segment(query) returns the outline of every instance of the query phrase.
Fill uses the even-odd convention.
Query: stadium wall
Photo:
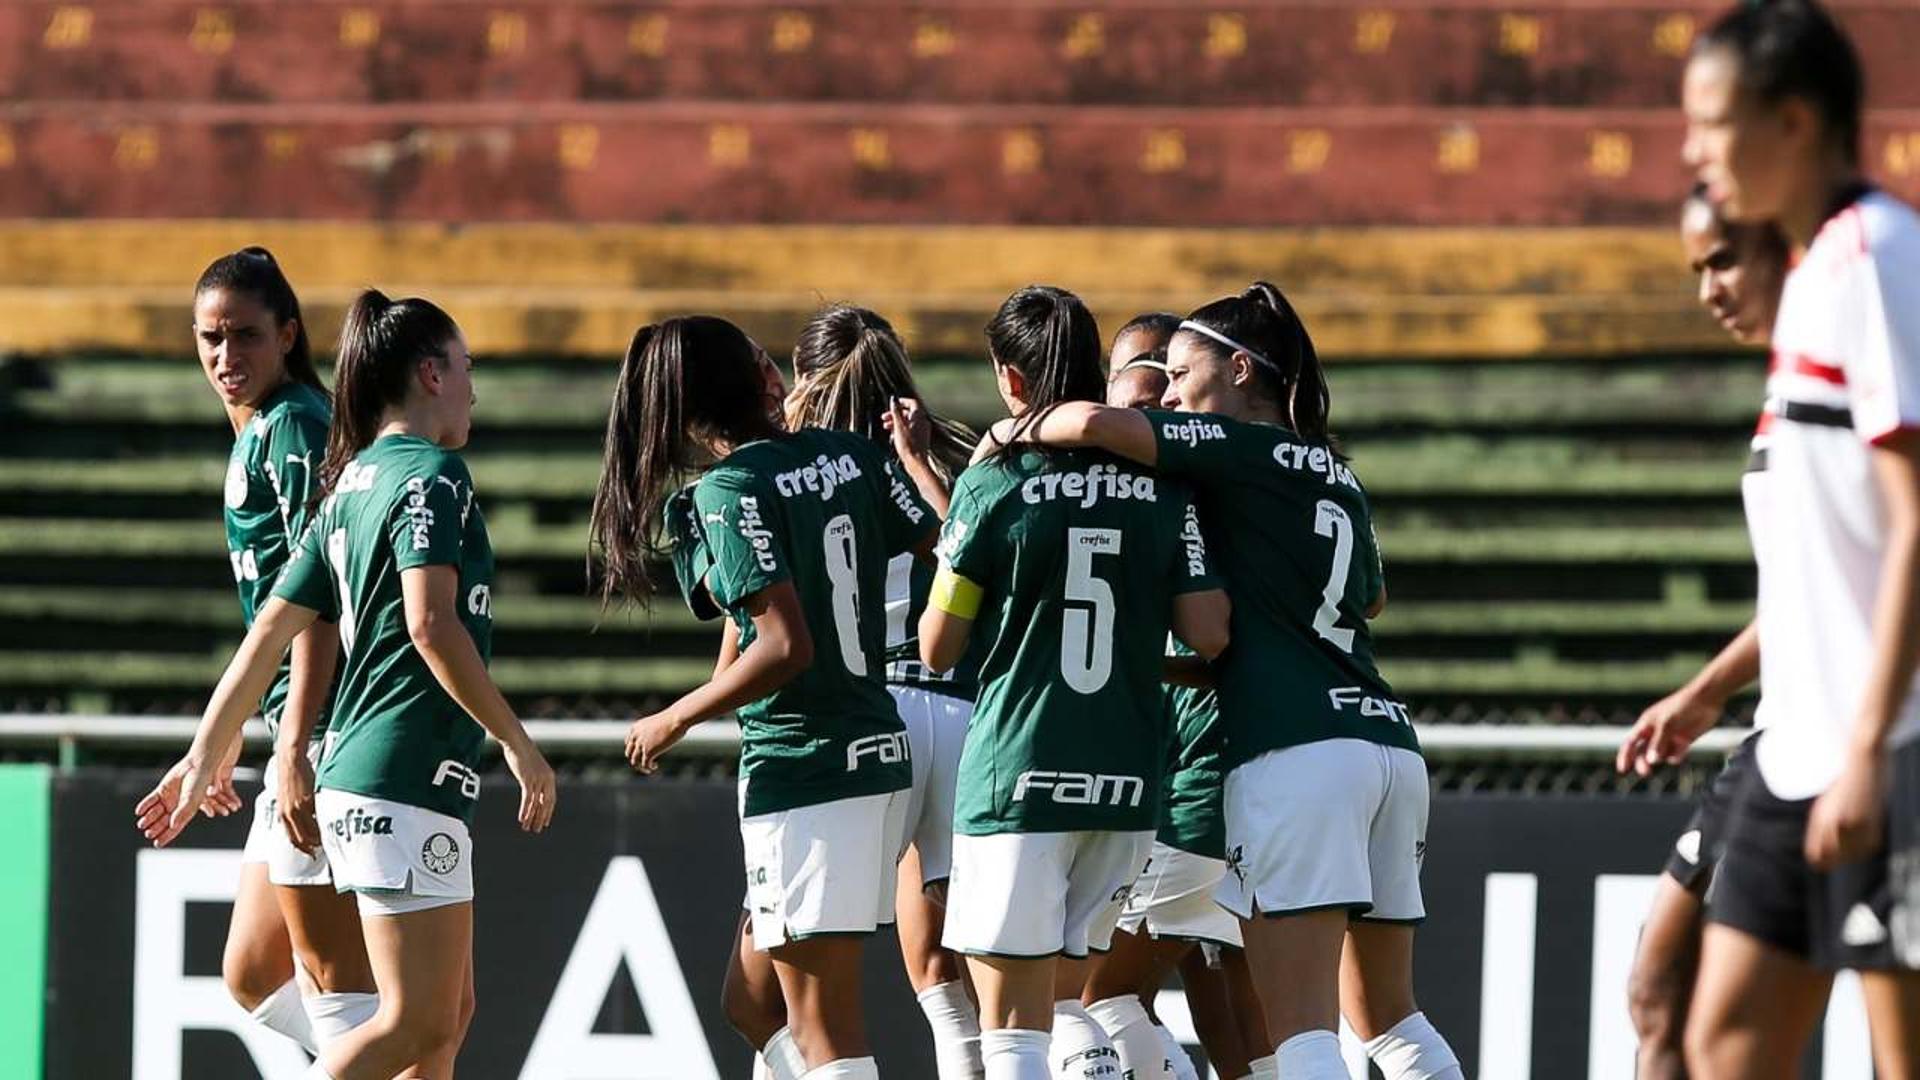
[[[595,1075],[674,1080],[745,1077],[748,1058],[718,1009],[720,973],[740,906],[734,786],[713,780],[563,782],[556,830],[538,838],[517,833],[509,791],[496,786],[482,799],[474,827],[479,1012],[461,1060],[461,1075],[479,1080]],[[1420,1000],[1482,1080],[1631,1076],[1632,1057],[1623,981],[1656,871],[1690,807],[1680,800],[1439,796],[1435,800],[1425,881],[1430,917],[1417,957]],[[156,851],[142,845],[126,814],[152,777],[126,770],[80,769],[51,778],[51,834],[18,810],[49,782],[45,772],[0,773],[0,809],[13,809],[9,853],[50,851],[52,931],[46,997],[46,1077],[175,1080],[184,1076],[297,1078],[305,1064],[294,1048],[248,1023],[219,985],[219,955],[246,816],[197,823],[174,850]],[[868,951],[869,1025],[884,1076],[932,1076],[924,1029],[888,939]],[[1809,1076],[1864,1080],[1857,1018],[1844,1003]],[[1175,994],[1162,1004],[1177,1024],[1184,1001]],[[33,905],[16,894],[12,912]]]

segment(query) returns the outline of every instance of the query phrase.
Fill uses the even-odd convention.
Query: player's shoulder
[[[472,478],[468,465],[460,454],[425,439],[411,436],[381,438],[358,458],[359,462],[377,466],[382,474],[379,479],[392,488],[403,490],[439,480],[471,490]]]
[[[257,421],[263,430],[277,429],[281,431],[324,435],[331,421],[331,404],[326,394],[318,388],[302,382],[291,381],[275,393],[267,407],[259,413]]]
[[[1884,271],[1892,267],[1920,269],[1920,213],[1903,201],[1876,188],[1867,192],[1827,220],[1816,234],[1803,263],[1813,265],[1823,264],[1837,271],[1874,266]]]

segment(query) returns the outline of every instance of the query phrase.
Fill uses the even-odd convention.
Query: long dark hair
[[[1233,341],[1253,358],[1254,387],[1277,405],[1295,433],[1309,440],[1333,443],[1329,427],[1330,395],[1325,373],[1307,329],[1282,292],[1269,282],[1256,281],[1239,295],[1218,299],[1192,312],[1186,319]],[[1191,336],[1194,344],[1219,357],[1229,357],[1235,350],[1215,338],[1188,328],[1180,331]]]
[[[590,548],[602,560],[601,597],[604,605],[622,597],[649,602],[655,587],[648,563],[669,554],[663,531],[663,511],[675,485],[691,471],[708,463],[702,443],[717,439],[737,444],[779,434],[775,422],[766,415],[764,382],[756,346],[740,328],[717,316],[695,315],[643,326],[635,333],[619,369],[607,425],[602,468],[591,512]]]
[[[885,445],[890,439],[881,422],[892,398],[923,400],[913,377],[907,351],[889,321],[869,309],[837,303],[819,312],[803,327],[792,354],[796,382],[787,402],[789,427],[813,426],[860,433]],[[935,471],[948,482],[966,467],[979,437],[965,425],[924,410],[931,424],[931,454]]]
[[[1054,407],[1065,401],[1102,401],[1105,391],[1101,339],[1095,319],[1081,300],[1072,293],[1054,286],[1030,285],[1013,293],[984,328],[994,362],[1020,372],[1025,382],[1027,409],[1015,424],[1013,438],[994,449],[994,456],[1005,455],[1022,434]]]
[[[1849,164],[1858,165],[1865,87],[1861,64],[1850,40],[1828,11],[1812,0],[1750,0],[1725,11],[1694,43],[1693,56],[1725,48],[1738,60],[1738,89],[1769,105],[1794,96],[1809,102],[1821,116],[1832,144],[1842,149]]]
[[[306,323],[302,316],[297,296],[273,255],[263,247],[249,246],[216,259],[206,267],[195,286],[194,299],[214,290],[243,293],[253,298],[269,310],[280,327],[292,322],[296,327],[294,343],[284,359],[287,378],[326,392],[313,361]]]
[[[317,499],[330,495],[346,465],[375,439],[383,410],[405,400],[418,361],[434,357],[444,363],[449,359],[449,345],[460,335],[457,325],[443,309],[420,297],[392,300],[377,290],[367,289],[357,296],[346,313],[336,357],[332,420]]]

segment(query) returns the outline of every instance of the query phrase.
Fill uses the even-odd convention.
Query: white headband
[[[1209,338],[1233,350],[1245,353],[1258,362],[1277,372],[1281,369],[1276,364],[1263,354],[1240,343],[1220,332],[1203,324],[1190,320],[1183,320],[1178,327],[1178,331],[1191,331]]]
[[[1119,372],[1123,372],[1136,368],[1147,368],[1164,373],[1168,372],[1168,365],[1163,361],[1155,359],[1150,351],[1138,354],[1121,365]]]

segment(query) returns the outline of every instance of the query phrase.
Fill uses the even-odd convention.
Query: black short
[[[1757,732],[1743,740],[1728,757],[1721,771],[1699,799],[1693,815],[1675,844],[1664,870],[1683,887],[1699,897],[1704,897],[1719,857],[1734,796],[1744,776],[1754,771],[1754,745],[1758,737]]]
[[[1735,794],[1716,873],[1707,895],[1708,920],[1738,930],[1828,970],[1920,970],[1920,743],[1911,743],[1893,751],[1885,847],[1865,860],[1828,872],[1815,871],[1804,859],[1804,837],[1813,800],[1781,800],[1769,791],[1757,768],[1748,769]]]

